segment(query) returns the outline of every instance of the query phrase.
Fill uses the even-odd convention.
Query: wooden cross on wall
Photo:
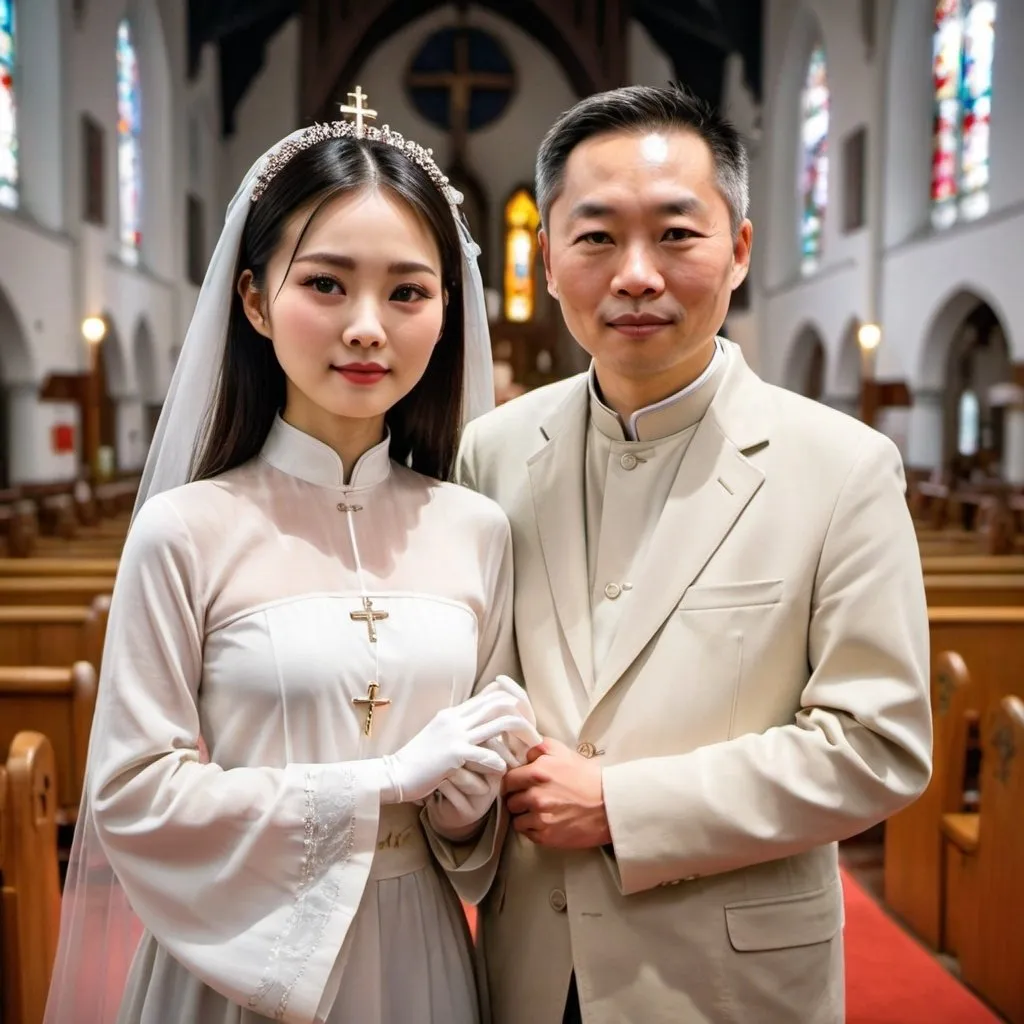
[[[469,131],[470,100],[474,89],[504,92],[510,92],[515,86],[515,76],[510,73],[486,72],[471,69],[469,46],[470,38],[465,16],[465,7],[460,7],[459,24],[455,31],[454,46],[454,70],[433,72],[411,72],[408,77],[409,88],[423,88],[444,89],[448,92],[451,126],[450,131],[453,150],[452,163],[463,160]]]

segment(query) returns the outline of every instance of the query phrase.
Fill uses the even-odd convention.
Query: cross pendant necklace
[[[366,708],[366,716],[363,729],[364,735],[368,737],[372,735],[374,712],[376,708],[390,705],[392,701],[388,698],[378,698],[379,686],[376,682],[371,681],[368,685],[366,696],[351,699],[354,706]]]
[[[366,623],[368,631],[368,639],[371,644],[376,644],[378,637],[375,622],[389,618],[388,611],[378,611],[374,609],[372,599],[364,596],[362,602],[364,611],[350,613],[350,618],[354,621]]]
[[[365,696],[352,697],[351,703],[357,709],[365,709],[365,718],[362,731],[364,736],[372,737],[375,710],[379,707],[386,707],[392,704],[391,698],[379,697],[380,685],[376,680],[380,678],[380,661],[376,623],[389,617],[387,611],[375,609],[367,588],[359,553],[353,522],[355,513],[363,510],[362,505],[339,502],[336,507],[346,518],[358,577],[362,594],[362,611],[350,612],[350,619],[357,623],[366,623],[368,640],[372,647],[375,665],[374,678],[368,682]]]

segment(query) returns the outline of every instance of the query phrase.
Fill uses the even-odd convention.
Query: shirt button
[[[553,910],[560,913],[565,912],[567,905],[567,899],[565,893],[560,889],[553,889],[549,896],[549,903]]]
[[[624,470],[631,471],[638,465],[638,459],[633,453],[624,453],[620,459],[620,464]]]
[[[606,597],[611,600],[615,600],[622,594],[622,589],[617,583],[610,583],[605,587],[604,592]]]
[[[589,759],[594,757],[596,753],[596,748],[594,744],[588,741],[584,741],[579,743],[576,749],[578,754]]]

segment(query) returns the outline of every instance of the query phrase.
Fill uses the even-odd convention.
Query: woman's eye
[[[319,293],[324,295],[341,293],[341,286],[335,279],[327,275],[316,275],[305,282],[306,285]]]
[[[392,294],[392,300],[400,302],[413,302],[430,297],[421,287],[414,285],[408,284],[397,287]]]

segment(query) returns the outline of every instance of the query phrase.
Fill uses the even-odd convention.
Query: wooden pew
[[[887,820],[885,831],[884,870],[884,896],[887,907],[928,945],[937,951],[942,943],[942,817],[951,810],[948,800],[950,777],[947,747],[941,739],[953,725],[947,724],[950,684],[948,674],[940,678],[939,673],[948,661],[941,656],[946,652],[957,652],[970,669],[970,684],[962,706],[973,710],[983,717],[1005,695],[1024,693],[1024,608],[962,608],[938,607],[929,609],[933,721],[937,739],[933,748],[933,774],[925,793],[916,801]]]
[[[995,556],[966,554],[951,554],[947,555],[922,555],[922,570],[926,576],[966,575],[1000,575],[1011,574],[1024,575],[1024,556],[1018,555]],[[16,565],[21,564],[14,560],[7,560]]]
[[[47,736],[24,730],[13,737],[3,774],[7,784],[0,787],[0,881],[2,885],[0,953],[0,1010],[5,1024],[39,1024],[43,1017],[59,933],[60,903],[56,812],[58,793],[54,749]]]
[[[1024,1024],[1024,702],[1018,696],[1003,697],[987,718],[983,732],[982,795],[978,821],[974,885],[975,911],[970,928],[964,933],[960,957],[962,978],[1013,1024]]]
[[[0,606],[0,666],[32,666],[69,665],[81,660],[88,661],[99,672],[110,602],[109,595],[100,595],[88,606]]]
[[[12,577],[0,578],[0,606],[41,605],[89,605],[97,596],[113,593],[114,577],[101,577],[91,576],[65,577]]]
[[[4,749],[19,731],[38,730],[50,739],[56,752],[58,784],[61,802],[56,814],[59,825],[76,821],[84,781],[87,752],[97,689],[97,672],[89,662],[80,661],[68,668],[36,667],[0,667],[0,749]]]
[[[117,571],[119,559],[115,557],[111,558],[78,558],[68,557],[0,558],[0,578],[17,577],[32,577],[43,576],[47,577],[76,576],[114,577]]]
[[[991,606],[1000,607],[1024,606],[1024,574],[959,574],[925,575],[924,580],[928,607],[952,606],[957,607]]]

